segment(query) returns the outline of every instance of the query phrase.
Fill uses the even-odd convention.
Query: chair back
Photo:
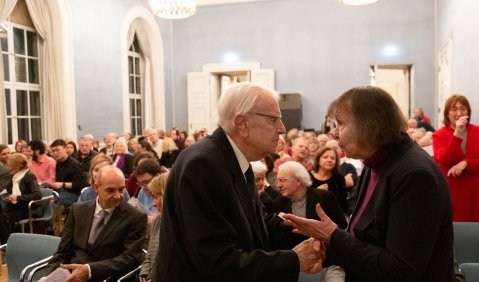
[[[464,275],[467,282],[479,282],[479,263],[464,263],[460,265],[460,269],[461,271]]]
[[[36,217],[36,221],[46,221],[51,220],[53,215],[52,200],[47,200],[49,201],[44,201],[42,202],[43,214],[41,217],[37,218]],[[42,188],[41,190],[42,194],[42,198],[45,197],[52,196],[54,192],[53,189],[49,188]]]
[[[459,265],[465,263],[479,263],[479,222],[453,222],[454,234],[454,243],[455,257]]]
[[[324,281],[325,277],[325,271],[324,269],[319,272],[320,273],[312,274],[307,274],[302,272],[301,271],[299,275],[298,282],[313,282]]]
[[[22,271],[26,266],[52,255],[56,252],[61,239],[60,237],[40,234],[20,233],[12,233],[7,241],[6,252],[6,257],[8,273],[8,281],[19,281],[20,275]]]

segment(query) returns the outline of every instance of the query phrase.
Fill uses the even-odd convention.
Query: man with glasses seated
[[[141,161],[136,169],[136,175],[138,184],[141,188],[138,194],[138,202],[145,206],[151,215],[155,215],[157,211],[153,204],[153,199],[154,201],[153,195],[149,189],[148,190],[148,185],[152,178],[157,175],[161,173],[161,168],[156,161],[150,159],[146,159],[143,161]]]

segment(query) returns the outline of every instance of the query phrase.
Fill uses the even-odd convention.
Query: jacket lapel
[[[93,245],[92,248],[98,246],[102,242],[108,238],[113,232],[121,223],[121,221],[124,217],[122,215],[124,212],[125,207],[124,205],[126,204],[123,200],[120,205],[116,208],[114,210],[104,227],[98,235],[98,236]]]
[[[221,128],[217,128],[213,134],[212,137],[218,140],[218,145],[220,149],[224,152],[225,162],[228,166],[228,169],[234,182],[234,188],[249,222],[251,227],[259,240],[262,246],[264,245],[263,238],[261,233],[259,221],[261,217],[259,216],[257,217],[255,209],[260,207],[258,205],[254,206],[252,201],[248,193],[249,193],[246,180],[242,172],[233,149],[230,144],[224,132]],[[259,209],[257,212],[261,212]]]

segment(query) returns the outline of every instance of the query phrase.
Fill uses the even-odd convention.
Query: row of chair
[[[475,222],[454,222],[454,241],[455,257],[459,265],[460,270],[464,275],[467,282],[479,282],[479,223]]]

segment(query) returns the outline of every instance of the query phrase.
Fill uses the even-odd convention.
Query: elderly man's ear
[[[245,115],[241,114],[235,116],[234,121],[235,127],[238,131],[242,137],[246,137],[249,135],[248,128],[249,130],[248,121]]]

